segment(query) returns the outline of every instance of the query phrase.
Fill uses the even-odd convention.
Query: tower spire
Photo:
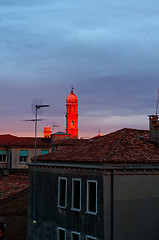
[[[78,139],[78,99],[77,97],[73,92],[74,87],[72,85],[71,88],[72,86],[71,92],[68,96],[66,102],[66,132],[71,135],[71,138],[74,139]]]

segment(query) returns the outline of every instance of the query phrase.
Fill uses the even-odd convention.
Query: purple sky
[[[79,99],[79,137],[89,137],[97,134],[99,128],[103,134],[125,127],[144,129],[148,129],[148,122],[147,115],[155,113],[159,76],[159,0],[117,0],[82,0],[78,1],[70,0],[26,0],[0,0],[0,82],[1,90],[0,99],[1,105],[0,134],[8,133],[20,136],[34,136],[34,123],[21,120],[34,118],[34,114],[31,109],[33,99],[44,99],[44,103],[49,104],[50,108],[45,110],[38,116],[46,120],[38,123],[38,135],[42,136],[44,126],[58,124],[60,132],[65,130],[65,102],[73,83],[75,92]]]

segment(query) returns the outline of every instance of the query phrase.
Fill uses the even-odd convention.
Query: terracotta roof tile
[[[34,148],[35,146],[35,138],[33,137],[18,137],[13,135],[7,134],[3,134],[5,135],[0,135],[0,147],[30,147]],[[37,138],[37,147],[42,147],[47,148],[51,146],[50,142],[44,138]]]
[[[14,175],[10,175],[4,179],[3,180],[1,176],[0,179],[0,201],[4,200],[14,195],[27,189],[28,189],[29,183],[29,178],[28,176],[23,174],[17,174],[19,175],[12,174]]]
[[[124,128],[115,132],[102,136],[94,140],[86,141],[79,143],[79,142],[73,147],[71,146],[58,151],[54,151],[51,153],[41,156],[37,157],[37,161],[41,162],[45,161],[60,161],[58,160],[64,161],[93,162],[108,162],[106,163],[119,162],[123,163],[130,162],[141,162],[145,163],[148,162],[159,162],[159,148],[149,140],[149,130],[140,130]]]

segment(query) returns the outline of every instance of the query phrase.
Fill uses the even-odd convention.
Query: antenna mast
[[[38,113],[38,109],[46,107],[49,107],[49,105],[37,105],[36,103],[35,108],[35,119],[31,120],[29,120],[35,122],[35,151],[34,166],[34,207],[33,220],[33,224],[36,224],[36,152],[37,138],[37,121],[38,121],[42,120],[37,118]],[[35,240],[36,239],[35,235],[36,231],[36,225],[34,227],[34,237],[33,239]]]
[[[158,115],[158,108],[159,96],[159,88],[158,90],[157,100],[156,109],[156,115]]]

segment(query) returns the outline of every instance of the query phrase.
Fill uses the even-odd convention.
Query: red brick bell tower
[[[67,107],[66,112],[67,110],[66,115],[66,133],[71,134],[71,139],[78,139],[78,115],[79,117],[78,112],[78,100],[77,96],[73,93],[73,87],[71,91],[71,92],[68,96],[66,102],[66,109]]]

